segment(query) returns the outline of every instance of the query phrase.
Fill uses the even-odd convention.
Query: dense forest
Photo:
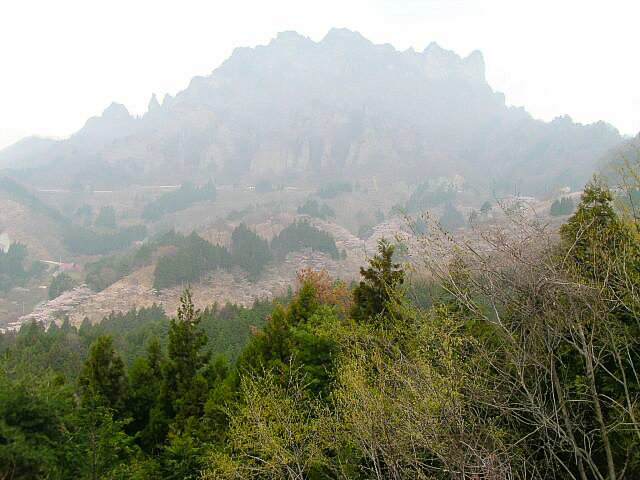
[[[247,275],[250,280],[255,280],[273,258],[274,253],[283,256],[290,252],[308,248],[326,253],[336,260],[340,256],[333,236],[314,227],[305,221],[292,223],[281,231],[270,243],[258,235],[243,223],[239,224],[232,232],[230,249],[210,243],[194,232],[186,237],[174,233],[172,237],[166,236],[159,243],[175,245],[176,250],[172,253],[159,258],[154,273],[154,288],[161,289],[182,284],[186,285],[200,281],[206,274],[220,268],[228,270],[238,267]],[[154,242],[148,247],[153,248]]]
[[[585,188],[581,201],[557,235],[515,213],[508,225],[481,233],[484,243],[459,242],[444,231],[424,236],[424,262],[433,281],[417,283],[396,259],[395,246],[383,240],[369,264],[361,268],[361,281],[351,287],[321,272],[301,271],[296,292],[275,302],[256,303],[251,310],[229,305],[195,310],[189,289],[184,291],[176,316],[169,318],[157,307],[112,315],[99,324],[74,327],[66,323],[45,330],[35,323],[0,339],[0,476],[7,479],[51,478],[190,479],[592,479],[632,479],[640,477],[640,344],[639,308],[640,245],[636,220],[614,207],[614,195],[596,179]],[[173,256],[176,262],[216,263],[221,259],[193,235],[182,240],[194,253]],[[243,226],[229,255],[243,247],[257,259],[270,249]]]
[[[327,204],[320,204],[317,200],[309,199],[305,203],[301,205],[296,209],[299,214],[304,214],[308,215],[312,217],[323,219],[335,218],[336,214]]]
[[[573,200],[569,197],[564,197],[555,200],[552,204],[550,208],[550,215],[555,216],[570,215],[574,209],[574,205]]]
[[[331,234],[320,230],[303,220],[294,222],[281,231],[271,242],[272,248],[282,254],[303,249],[309,248],[316,251],[320,251],[329,254],[333,259],[338,259],[340,255],[337,248],[335,241]]]

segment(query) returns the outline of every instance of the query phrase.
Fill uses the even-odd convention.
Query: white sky
[[[523,106],[536,117],[548,120],[565,113],[583,124],[603,118],[625,134],[636,134],[640,129],[640,0],[615,0],[301,0],[153,1],[131,0],[1,0],[0,5],[0,148],[30,134],[64,137],[79,129],[90,116],[100,114],[112,100],[125,104],[133,114],[143,114],[153,91],[161,101],[165,93],[173,94],[186,87],[192,76],[208,74],[238,47],[265,44],[279,31],[293,30],[319,41],[331,27],[345,27],[358,31],[376,43],[389,43],[402,50],[412,46],[421,52],[432,40],[464,56],[476,48],[484,53],[488,80],[494,89],[505,93],[509,104]]]

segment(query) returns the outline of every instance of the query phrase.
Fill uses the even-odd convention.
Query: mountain
[[[0,165],[29,168],[14,174],[27,183],[51,186],[82,184],[105,186],[130,183],[174,182],[198,177],[213,178],[218,183],[256,182],[265,178],[282,182],[316,182],[324,179],[372,177],[416,183],[436,177],[458,175],[475,186],[535,192],[563,185],[580,187],[591,174],[602,154],[622,140],[615,128],[603,122],[583,126],[564,116],[547,123],[532,118],[523,108],[507,107],[503,93],[494,92],[486,80],[483,56],[478,50],[463,58],[432,43],[422,52],[396,50],[390,45],[376,45],[354,31],[333,28],[319,43],[293,32],[280,33],[266,46],[239,48],[207,77],[194,77],[186,89],[159,102],[154,95],[144,116],[133,118],[123,105],[113,104],[100,116],[90,119],[81,130],[69,138]],[[5,149],[0,158],[12,157]]]
[[[612,185],[619,184],[628,184],[629,181],[633,185],[637,184],[639,179],[637,177],[640,164],[640,133],[636,136],[631,138],[627,138],[609,150],[599,161],[599,173],[605,176]]]
[[[0,169],[13,168],[30,168],[38,166],[38,160],[46,160],[48,151],[58,142],[52,139],[35,136],[29,136],[7,147],[0,151]]]

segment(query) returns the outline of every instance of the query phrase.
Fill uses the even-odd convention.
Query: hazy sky
[[[494,89],[505,93],[508,104],[523,106],[536,117],[548,120],[566,113],[583,124],[602,119],[614,124],[622,133],[634,134],[640,131],[640,0],[326,0],[196,1],[80,0],[3,0],[0,4],[0,148],[30,134],[66,137],[81,127],[89,116],[98,115],[112,100],[125,104],[132,113],[143,114],[152,92],[173,94],[186,87],[192,76],[208,74],[232,53],[233,47],[266,44],[278,31],[293,30],[319,41],[331,27],[346,27],[360,32],[375,43],[389,43],[402,50],[411,46],[420,51],[433,40],[463,56],[478,48],[485,56],[488,80]]]

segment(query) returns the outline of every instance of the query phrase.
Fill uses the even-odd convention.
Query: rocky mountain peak
[[[115,119],[113,120],[119,119],[132,118],[127,108],[122,104],[115,102],[113,102],[103,111],[102,116],[103,119]]]
[[[320,43],[327,45],[333,44],[334,45],[338,44],[343,46],[356,45],[366,45],[370,46],[374,44],[358,32],[350,30],[346,28],[331,28]]]
[[[485,81],[485,64],[484,59],[482,53],[478,50],[473,50],[467,57],[463,59],[463,63],[466,71],[470,77],[480,80]]]
[[[290,30],[277,33],[276,37],[270,41],[270,45],[308,45],[314,43],[311,39],[300,34],[295,31]]]
[[[83,128],[73,136],[77,139],[83,139],[94,144],[91,146],[96,147],[103,143],[108,142],[118,137],[126,135],[133,130],[135,123],[135,118],[131,116],[127,108],[122,104],[112,102],[103,112],[101,116],[95,116],[88,119]]]
[[[153,93],[148,105],[148,112],[152,112],[156,111],[160,109],[160,105],[158,101],[155,93]]]
[[[432,41],[421,53],[411,49],[399,51],[389,44],[374,44],[357,32],[342,28],[330,30],[319,43],[292,31],[278,33],[268,45],[235,49],[232,55],[208,76],[194,77],[188,87],[173,97],[165,96],[161,107],[155,94],[150,98],[148,114],[138,119],[131,116],[124,105],[113,103],[99,116],[89,119],[81,132],[42,156],[42,163],[62,160],[72,166],[84,163],[89,156],[138,177],[141,172],[157,181],[193,180],[194,176],[212,176],[221,182],[257,181],[264,178],[317,179],[322,175],[349,178],[375,175],[389,179],[415,179],[463,172],[470,177],[480,177],[485,184],[518,182],[520,191],[535,191],[556,183],[579,188],[590,175],[598,157],[621,139],[616,131],[605,125],[582,126],[567,119],[547,123],[535,120],[522,109],[506,107],[504,95],[494,92],[486,81],[483,55],[475,50],[464,58]]]

